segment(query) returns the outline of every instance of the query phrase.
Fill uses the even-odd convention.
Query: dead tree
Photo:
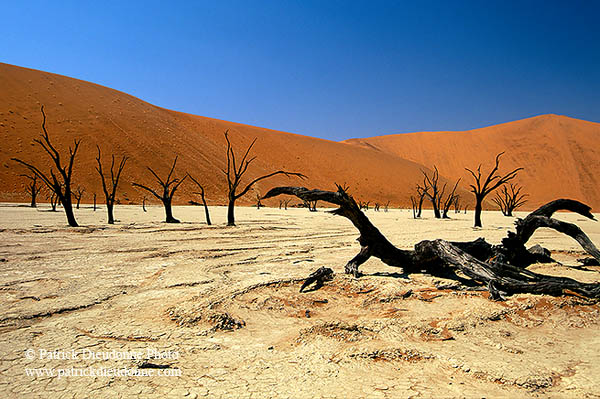
[[[93,211],[95,212],[97,208],[97,200],[96,202],[97,196],[95,192],[93,195]]]
[[[501,175],[498,174],[499,160],[504,153],[503,151],[496,156],[494,167],[485,179],[482,178],[481,169],[481,163],[477,169],[477,173],[468,168],[464,168],[472,175],[475,180],[475,184],[470,184],[471,190],[475,196],[476,202],[475,208],[474,225],[476,227],[482,227],[481,218],[483,199],[489,194],[502,185],[513,179],[519,171],[523,169],[522,167],[517,168],[508,173]]]
[[[422,213],[422,207],[426,193],[426,190],[423,188],[418,184],[416,186],[417,195],[418,199],[415,197],[411,197],[411,202],[413,210],[413,217],[416,218],[420,218]]]
[[[461,209],[460,201],[460,197],[459,195],[455,195],[454,204],[453,202],[454,208],[455,213],[459,213]]]
[[[263,203],[262,205],[260,194],[257,193],[256,196],[256,204],[257,210],[260,210],[261,207],[263,207]]]
[[[76,190],[73,193],[74,198],[75,196],[76,202],[76,209],[79,209],[80,207],[81,198],[82,198],[84,191],[85,193],[85,188],[81,187],[82,186],[77,186]]]
[[[502,186],[500,193],[496,193],[496,197],[492,199],[499,207],[504,216],[511,217],[513,216],[512,212],[528,201],[525,198],[528,194],[521,194],[522,187],[517,184],[510,183],[507,188],[506,184]]]
[[[374,211],[379,212],[380,210],[380,204],[376,202],[374,206]]]
[[[142,202],[142,208],[144,212],[147,212],[145,205],[147,198],[148,197],[144,196]]]
[[[413,218],[415,219],[418,217],[417,214],[417,201],[414,196],[410,196],[411,205],[413,214]]]
[[[211,225],[211,221],[209,213],[209,211],[205,197],[205,191],[203,186],[195,179],[190,175],[189,174],[190,179],[197,185],[200,190],[200,192],[194,192],[194,194],[200,194],[201,198],[204,208],[205,212],[205,216],[207,225]]]
[[[25,191],[31,197],[30,207],[37,207],[36,199],[38,195],[42,189],[42,185],[38,185],[38,176],[34,173],[30,175],[26,174],[21,174],[21,176],[25,177],[31,181],[25,186]]]
[[[423,182],[422,186],[417,185],[417,189],[420,195],[426,197],[431,201],[434,214],[434,217],[438,219],[441,218],[440,207],[441,202],[441,198],[445,189],[446,185],[445,184],[440,192],[439,185],[439,174],[438,170],[436,166],[434,166],[434,170],[431,177],[423,170],[421,170],[424,176]]]
[[[239,164],[236,161],[235,153],[228,136],[228,131],[224,133],[227,144],[227,165],[226,170],[222,170],[226,177],[228,185],[228,201],[227,226],[235,226],[235,219],[234,210],[236,201],[243,196],[258,182],[276,175],[296,176],[302,179],[307,177],[300,173],[290,172],[280,170],[258,177],[248,183],[243,189],[239,190],[242,178],[247,171],[249,166],[257,157],[247,158],[257,139],[254,139],[245,152]]]
[[[177,162],[178,156],[176,156],[169,172],[165,180],[161,179],[149,166],[147,168],[155,178],[163,190],[161,194],[144,185],[137,183],[132,183],[132,185],[143,189],[151,193],[163,203],[166,215],[166,223],[179,223],[180,221],[172,216],[172,200],[176,191],[189,175],[186,174],[181,180],[172,176]]]
[[[446,219],[449,218],[448,213],[448,212],[450,208],[457,198],[457,195],[455,195],[456,190],[461,179],[458,179],[458,180],[453,188],[453,189],[446,198],[443,205],[442,211],[442,218]]]
[[[103,191],[104,192],[108,215],[108,224],[114,224],[113,210],[115,202],[115,198],[120,177],[126,163],[127,158],[124,154],[115,170],[115,155],[113,154],[111,158],[110,177],[110,188],[108,187],[102,166],[101,159],[101,151],[99,146],[97,146],[98,154],[96,158],[97,163],[96,168],[101,180]]]
[[[57,204],[58,206],[59,200],[57,195],[54,191],[50,191],[50,193],[48,197],[47,198],[49,199],[51,207],[52,212],[56,212]]]
[[[388,200],[385,205],[384,210],[384,212],[388,212],[389,206],[389,205],[391,201]]]
[[[279,201],[279,209],[281,209],[283,205],[284,207],[284,209],[287,210],[287,208],[291,199],[283,199]]]
[[[524,267],[539,260],[538,256],[524,248],[525,244],[538,227],[549,227],[566,234],[577,240],[591,256],[600,261],[600,252],[583,232],[576,225],[551,218],[552,214],[559,210],[568,210],[595,220],[588,206],[577,201],[561,199],[544,205],[524,219],[517,221],[516,232],[510,232],[500,245],[491,245],[481,238],[470,242],[448,242],[443,240],[423,241],[416,244],[413,250],[403,250],[392,245],[382,233],[373,225],[354,200],[342,187],[338,186],[337,192],[317,190],[309,190],[303,187],[277,187],[270,190],[263,198],[269,198],[282,194],[295,195],[303,200],[321,200],[340,206],[330,213],[348,218],[359,231],[360,252],[345,265],[345,273],[360,277],[359,266],[373,256],[378,258],[389,266],[401,267],[405,274],[426,272],[433,275],[453,278],[463,283],[478,284],[488,288],[493,299],[502,300],[504,295],[516,293],[526,293],[556,295],[572,292],[590,298],[600,298],[600,283],[582,283],[569,278],[543,275],[529,271]],[[456,272],[466,276],[470,281],[457,275]]]
[[[302,206],[311,212],[316,212],[316,205],[317,201],[303,201],[303,205]]]
[[[72,192],[71,188],[73,165],[81,140],[74,139],[74,146],[69,148],[69,155],[67,163],[63,165],[59,153],[50,141],[46,126],[46,116],[44,112],[44,108],[42,105],[41,112],[43,117],[41,138],[34,139],[35,143],[39,144],[51,159],[58,172],[58,176],[51,166],[49,174],[43,172],[37,167],[20,159],[14,158],[11,159],[25,166],[32,172],[52,191],[56,194],[58,200],[62,205],[66,215],[69,226],[74,227],[78,226],[73,212],[72,201]]]
[[[368,211],[369,209],[369,207],[370,201],[367,201],[363,202],[359,201],[358,204],[359,204],[359,208],[362,210]]]

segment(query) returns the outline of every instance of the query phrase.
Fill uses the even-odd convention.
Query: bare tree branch
[[[179,220],[173,217],[172,212],[172,201],[174,194],[181,184],[185,181],[188,176],[187,173],[181,180],[172,176],[177,162],[178,156],[176,156],[167,176],[165,180],[161,179],[154,171],[151,167],[146,167],[156,179],[159,184],[162,188],[162,194],[158,194],[156,191],[144,185],[137,183],[132,183],[132,185],[143,189],[149,192],[159,199],[163,203],[165,210],[167,223],[179,223]]]
[[[244,153],[239,166],[236,163],[235,153],[231,144],[227,130],[224,135],[227,143],[227,170],[223,170],[226,176],[228,185],[228,200],[229,200],[227,217],[229,226],[235,226],[235,219],[234,210],[236,201],[243,196],[258,182],[273,176],[282,174],[288,177],[292,176],[296,176],[303,179],[307,177],[300,173],[281,170],[264,175],[256,178],[246,185],[242,190],[238,192],[238,188],[244,175],[247,171],[249,166],[257,157],[248,158],[253,147],[257,140],[255,137]]]
[[[513,179],[519,171],[524,169],[521,167],[517,168],[503,175],[496,174],[498,173],[500,157],[505,153],[501,152],[495,157],[495,165],[487,176],[482,185],[481,165],[479,165],[476,175],[472,170],[465,168],[474,177],[476,185],[470,184],[471,190],[474,194],[476,199],[475,214],[475,227],[481,227],[481,216],[483,200],[487,195],[495,190],[500,186]]]
[[[42,131],[41,138],[34,139],[34,142],[40,145],[52,160],[59,174],[60,180],[55,173],[52,167],[49,171],[50,177],[34,165],[17,158],[10,158],[14,161],[23,165],[40,178],[43,182],[51,191],[55,193],[58,199],[63,206],[69,226],[78,227],[72,208],[72,196],[71,185],[74,160],[78,150],[81,140],[74,139],[74,147],[69,147],[69,157],[68,166],[64,167],[61,161],[60,154],[52,144],[46,127],[46,115],[44,111],[44,106],[41,106],[42,119]]]

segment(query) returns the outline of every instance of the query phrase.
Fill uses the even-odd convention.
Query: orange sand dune
[[[305,182],[294,178],[278,177],[258,183],[255,192],[249,193],[242,203],[254,203],[257,193],[263,194],[274,185],[303,185],[314,188],[335,189],[334,182],[348,184],[357,199],[385,202],[391,200],[393,205],[407,206],[413,185],[419,180],[422,166],[394,155],[340,143],[176,112],[154,106],[124,93],[94,84],[58,75],[0,63],[0,132],[2,143],[0,151],[0,201],[28,201],[23,189],[24,178],[18,176],[25,170],[9,159],[15,157],[38,164],[47,163],[47,158],[32,140],[39,136],[41,119],[40,106],[44,105],[48,119],[47,128],[56,147],[64,153],[75,137],[82,140],[74,173],[74,182],[85,187],[84,202],[92,202],[92,193],[98,193],[98,202],[102,201],[100,181],[95,169],[96,144],[100,145],[106,163],[110,154],[125,154],[130,158],[124,172],[119,197],[123,203],[140,202],[144,193],[131,186],[132,181],[148,184],[154,183],[145,166],[150,166],[160,174],[166,174],[176,154],[180,157],[176,171],[179,176],[188,172],[205,185],[210,204],[225,204],[227,182],[221,170],[226,164],[226,144],[223,134],[229,128],[232,143],[239,153],[246,148],[254,137],[259,138],[252,153],[258,157],[247,173],[246,180],[279,169],[301,172],[309,177]],[[197,190],[191,182],[185,182],[174,200],[180,204],[199,197],[192,193]]]
[[[463,132],[427,132],[391,135],[349,140],[344,142],[360,147],[378,150],[386,154],[393,154],[432,167],[436,164],[442,175],[452,178],[462,177],[464,183],[471,182],[473,177],[463,168],[468,167],[475,170],[481,162],[484,173],[492,168],[496,154],[505,151],[500,164],[500,171],[506,172],[518,167],[525,167],[524,171],[520,172],[515,181],[522,184],[531,196],[527,207],[531,208],[558,197],[566,197],[584,201],[598,211],[600,206],[600,124],[557,115],[543,115],[526,119]]]

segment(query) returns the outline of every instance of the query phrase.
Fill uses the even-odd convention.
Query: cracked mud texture
[[[112,398],[119,397],[267,397],[286,398],[344,397],[367,398],[450,397],[519,397],[593,398],[600,392],[600,307],[581,298],[516,295],[503,302],[490,301],[486,292],[460,290],[458,283],[422,274],[407,276],[373,258],[360,268],[366,275],[358,280],[343,274],[344,264],[358,252],[357,233],[346,219],[304,209],[236,208],[238,227],[224,227],[225,207],[210,208],[215,226],[205,226],[201,207],[175,207],[174,214],[184,222],[178,225],[162,224],[163,208],[151,206],[147,213],[135,206],[118,206],[114,212],[119,222],[113,226],[105,225],[104,208],[95,212],[87,205],[76,212],[81,228],[67,228],[62,212],[48,212],[45,203],[37,210],[3,203],[0,230],[0,397]],[[495,212],[484,212],[484,229],[472,229],[472,214],[452,214],[453,220],[435,220],[425,210],[425,220],[413,220],[409,210],[392,210],[388,213],[368,211],[368,215],[393,243],[405,249],[424,239],[470,240],[482,236],[492,243],[499,242],[514,221]],[[600,280],[600,266],[574,268],[583,254],[576,241],[543,228],[530,241],[547,247],[561,264],[534,265],[530,269],[543,273],[568,276],[584,281]],[[181,376],[125,377],[39,377],[26,375],[25,368],[72,368],[126,368],[180,370]],[[151,350],[179,353],[177,360],[148,356],[143,359],[26,359],[27,349],[106,353]],[[336,276],[317,291],[298,293],[303,278],[321,266],[333,268]],[[577,223],[597,245],[600,241],[600,225],[562,212],[557,218]]]

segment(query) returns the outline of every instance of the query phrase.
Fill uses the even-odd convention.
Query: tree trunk
[[[424,196],[420,196],[418,206],[417,218],[420,218],[422,213],[422,207],[424,199]]]
[[[96,200],[96,194],[94,194],[94,200],[93,207],[93,211],[96,211],[97,207]]]
[[[37,194],[36,189],[37,188],[33,187],[31,195],[31,202],[30,207],[37,207],[36,200]]]
[[[441,216],[439,208],[436,202],[432,200],[433,209],[434,213],[434,217],[438,219],[442,217]]]
[[[206,219],[207,225],[211,225],[210,215],[209,214],[209,210],[205,199],[203,195],[202,198],[202,199],[205,212]]]
[[[72,203],[71,203],[70,199],[65,200],[67,201],[61,201],[66,214],[69,226],[74,227],[78,227],[73,211]]]
[[[235,219],[234,212],[235,202],[235,198],[230,197],[229,200],[227,216],[227,225],[230,226],[235,226]]]
[[[482,199],[478,198],[476,198],[475,214],[474,219],[474,227],[482,227],[481,217],[482,209]]]
[[[108,218],[108,224],[114,224],[113,209],[113,204],[109,202],[107,202],[107,206]]]
[[[180,223],[179,219],[174,218],[172,214],[172,207],[171,200],[169,199],[163,199],[164,209],[165,207],[166,219],[166,223]]]

